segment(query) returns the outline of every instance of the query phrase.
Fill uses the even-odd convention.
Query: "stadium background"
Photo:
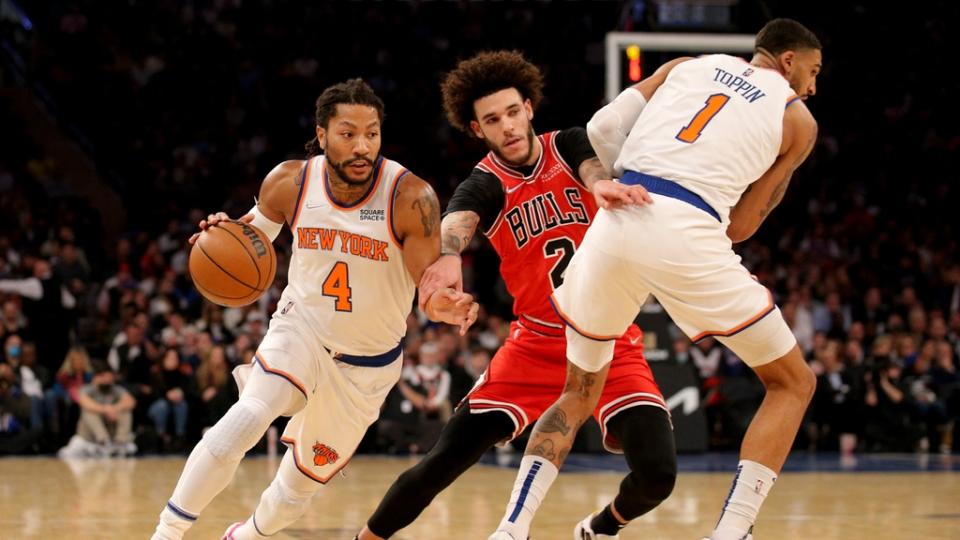
[[[444,203],[485,149],[449,127],[441,111],[438,86],[441,74],[475,51],[517,48],[545,70],[547,86],[533,125],[540,132],[583,124],[603,102],[603,36],[610,30],[754,32],[770,17],[789,16],[806,23],[824,42],[824,69],[809,105],[821,125],[816,151],[795,177],[785,200],[754,238],[737,248],[754,274],[774,290],[810,361],[821,375],[817,396],[796,444],[799,450],[837,450],[842,432],[855,435],[855,451],[947,452],[957,448],[960,275],[956,237],[958,117],[957,34],[948,28],[960,9],[948,1],[885,5],[871,2],[700,2],[729,7],[727,21],[698,23],[695,9],[664,23],[672,1],[580,2],[336,2],[230,1],[102,3],[85,0],[24,3],[0,0],[0,278],[17,284],[52,265],[43,291],[66,287],[75,302],[50,293],[37,300],[1,291],[4,394],[0,453],[54,453],[75,430],[77,411],[59,374],[70,344],[82,346],[92,359],[110,359],[138,399],[135,426],[141,453],[183,453],[236,397],[225,368],[251,358],[283,281],[289,234],[279,240],[280,273],[273,293],[249,309],[224,311],[202,302],[186,276],[186,239],[204,214],[221,208],[236,217],[249,208],[263,175],[282,159],[299,158],[312,132],[314,99],[325,86],[358,75],[368,81],[387,103],[383,152],[432,182]],[[466,341],[411,317],[404,381],[416,391],[432,395],[444,385],[426,384],[422,364],[440,363],[450,380],[447,403],[456,403],[505,335],[511,304],[498,278],[496,255],[480,240],[464,256],[467,286],[478,294],[486,312]],[[678,387],[697,386],[696,438],[685,449],[734,450],[763,392],[758,382],[738,360],[710,342],[698,348],[665,329],[657,334],[666,358],[656,364]],[[424,450],[441,423],[445,410],[417,411],[395,391],[361,451],[401,453]],[[172,387],[182,387],[188,406],[181,437],[174,406],[151,407]],[[579,442],[581,452],[599,449],[589,432]],[[42,383],[24,388],[23,363]],[[175,370],[162,369],[164,356],[176,357]]]

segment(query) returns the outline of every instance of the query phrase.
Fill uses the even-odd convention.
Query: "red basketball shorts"
[[[517,437],[547,409],[555,402],[562,392],[566,377],[566,340],[564,336],[548,336],[531,330],[514,321],[511,326],[510,336],[496,354],[488,367],[464,401],[472,413],[499,411],[508,415],[515,424],[515,429],[510,439]],[[621,453],[619,445],[608,433],[607,426],[611,418],[620,412],[636,406],[655,406],[669,412],[643,353],[643,334],[637,325],[631,325],[623,336],[616,342],[614,355],[604,389],[594,415],[602,430],[605,448],[612,452]]]

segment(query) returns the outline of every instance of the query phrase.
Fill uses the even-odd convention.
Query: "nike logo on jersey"
[[[297,227],[297,247],[301,249],[329,251],[334,251],[339,239],[340,252],[362,257],[377,261],[388,262],[389,258],[386,252],[389,243],[362,235],[341,230],[318,227]]]
[[[641,337],[638,337],[634,338],[630,338],[629,340],[631,344],[632,345],[636,345],[641,339]]]
[[[305,205],[307,209],[311,209],[320,208],[326,206],[324,203],[317,203],[307,202]]]

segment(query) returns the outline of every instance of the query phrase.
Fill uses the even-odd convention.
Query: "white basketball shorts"
[[[582,369],[595,372],[612,360],[613,341],[622,335],[651,293],[660,302],[676,324],[694,341],[713,335],[753,368],[782,357],[795,346],[796,340],[775,304],[769,290],[756,281],[742,265],[722,224],[710,214],[681,200],[652,193],[652,205],[626,207],[610,211],[600,210],[566,271],[563,284],[555,292],[552,299],[555,308],[568,326],[568,358]]]

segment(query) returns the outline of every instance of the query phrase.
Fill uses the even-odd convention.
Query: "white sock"
[[[180,540],[186,531],[195,522],[198,515],[212,500],[221,491],[229,484],[241,460],[229,461],[218,459],[210,453],[205,440],[201,439],[189,457],[173,494],[162,512],[152,540]]]
[[[777,474],[762,464],[747,460],[740,460],[738,467],[738,471],[716,527],[710,537],[714,540],[741,540],[750,530],[754,524],[761,506],[777,478]]]
[[[322,485],[303,475],[296,467],[292,449],[287,449],[282,460],[276,476],[261,496],[260,501],[252,516],[232,532],[230,540],[258,540],[272,536],[296,521],[306,512],[314,495],[321,489]]]
[[[526,540],[532,520],[544,497],[557,476],[558,470],[550,461],[542,457],[525,455],[522,459],[518,473],[506,512],[497,529],[511,534],[515,540]]]

